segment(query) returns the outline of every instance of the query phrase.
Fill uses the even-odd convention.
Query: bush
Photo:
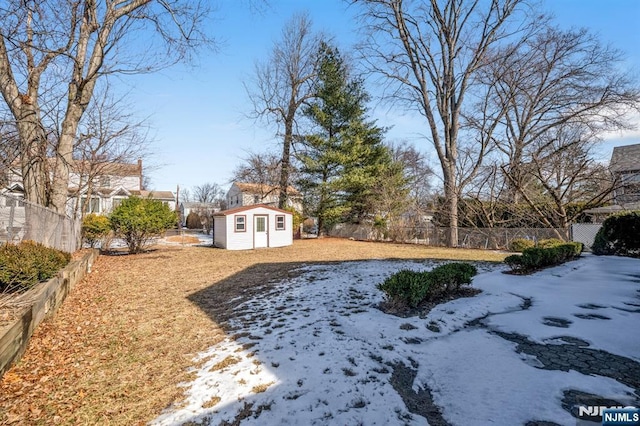
[[[535,246],[535,242],[532,240],[522,238],[518,238],[511,241],[509,245],[509,250],[513,252],[523,252],[525,249],[530,248]]]
[[[137,197],[129,197],[122,202],[111,214],[110,219],[112,228],[116,235],[124,239],[128,247],[129,253],[138,253],[145,249],[154,239],[160,236],[168,229],[176,225],[178,216],[159,200],[145,199]]]
[[[521,255],[512,255],[505,258],[504,262],[508,265],[515,271],[528,273],[541,268],[551,266],[558,265],[580,256],[583,247],[581,243],[575,242],[569,242],[545,248],[541,247],[536,247],[525,249]]]
[[[536,247],[544,248],[548,248],[553,247],[564,244],[566,242],[565,241],[555,238],[549,238],[551,239],[547,239],[539,240],[537,244],[536,243]]]
[[[92,213],[85,216],[82,223],[82,239],[93,248],[96,244],[106,238],[111,230],[111,224],[109,218],[101,215],[97,215]]]
[[[416,307],[425,300],[437,296],[450,294],[458,290],[460,286],[470,284],[473,276],[477,273],[476,267],[470,264],[464,263],[449,263],[437,267],[430,271],[418,272],[410,270],[401,270],[388,278],[378,286],[392,302],[407,305],[411,307]]]
[[[429,291],[430,282],[428,278],[428,272],[418,272],[410,270],[401,270],[388,278],[377,287],[384,292],[392,301],[406,304],[414,308],[425,298]]]
[[[200,215],[194,211],[192,211],[187,215],[186,222],[186,227],[189,229],[202,229],[203,227],[202,221]]]
[[[596,235],[592,249],[593,253],[599,255],[614,255],[634,257],[640,257],[640,211],[633,211],[635,212],[623,213],[609,217],[604,222],[601,228]]]
[[[48,280],[52,277],[62,268],[68,264],[71,258],[70,254],[54,249],[46,247],[41,244],[30,241],[25,241],[15,245],[7,243],[0,247],[0,291],[18,291],[26,289],[42,281]]]
[[[468,285],[471,283],[472,279],[477,273],[477,268],[471,264],[465,263],[448,263],[434,268],[429,274],[429,280],[433,289],[443,291],[447,293],[458,291],[461,285]]]

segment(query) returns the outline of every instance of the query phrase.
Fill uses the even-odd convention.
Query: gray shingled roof
[[[640,144],[633,144],[635,145],[619,146],[614,148],[611,159],[610,166],[611,171],[615,172],[632,171],[640,170]]]

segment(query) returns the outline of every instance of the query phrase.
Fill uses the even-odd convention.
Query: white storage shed
[[[269,247],[281,247],[293,244],[293,218],[291,212],[262,204],[244,206],[219,212],[214,214],[214,224],[213,229],[215,246],[231,250],[239,250]]]

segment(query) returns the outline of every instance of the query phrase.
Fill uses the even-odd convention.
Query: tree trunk
[[[52,186],[51,207],[60,214],[66,214],[66,204],[68,196],[68,187],[70,172],[70,166],[73,160],[73,148],[79,121],[84,111],[80,106],[70,103],[68,107],[66,116],[62,124],[62,132],[58,143],[57,154],[55,161],[54,176]]]
[[[290,163],[290,155],[293,136],[293,127],[292,120],[285,123],[285,133],[283,143],[283,148],[281,162],[281,167],[279,185],[279,198],[278,207],[282,209],[287,207],[288,196],[287,191],[289,185]]]
[[[458,195],[455,186],[451,181],[452,177],[446,178],[445,176],[444,186],[445,184],[445,196],[447,208],[447,215],[449,223],[449,230],[447,243],[448,247],[458,247]]]
[[[19,118],[17,122],[21,143],[20,160],[25,198],[27,201],[45,206],[48,204],[48,185],[49,179],[46,155],[46,136],[35,119],[30,119],[25,116],[38,114],[30,108],[25,114],[23,107],[23,118]]]

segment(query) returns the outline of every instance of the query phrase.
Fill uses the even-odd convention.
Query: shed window
[[[275,228],[277,230],[285,230],[285,215],[276,215],[275,218],[276,223]]]
[[[256,227],[255,231],[258,232],[266,232],[266,217],[256,217]]]
[[[245,232],[246,230],[246,216],[242,215],[236,215],[235,217],[234,215],[235,227],[235,232]]]

